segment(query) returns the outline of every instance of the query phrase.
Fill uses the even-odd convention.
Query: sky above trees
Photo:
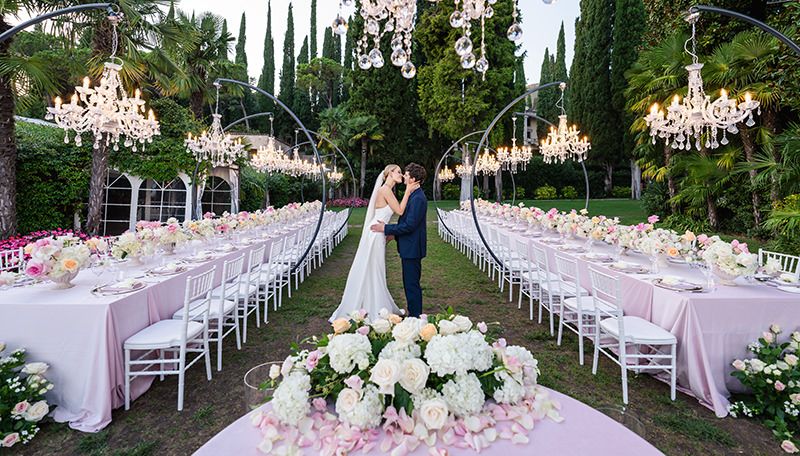
[[[540,0],[521,0],[520,4],[525,35],[522,51],[527,51],[528,58],[525,63],[525,73],[529,83],[538,82],[542,56],[545,48],[555,49],[557,37],[562,20],[564,22],[566,35],[566,57],[567,67],[571,64],[573,51],[575,18],[579,15],[579,0],[560,0],[551,5],[546,5]],[[263,63],[262,53],[267,19],[267,0],[183,0],[175,6],[188,12],[193,10],[197,12],[210,11],[227,19],[229,30],[236,36],[243,11],[247,14],[247,34],[246,47],[250,77],[258,79]],[[295,27],[295,50],[299,49],[310,28],[310,0],[272,0],[272,23],[276,62],[281,62],[288,6],[292,2]],[[339,0],[318,0],[317,13],[318,28],[317,26],[318,43],[322,43],[325,30],[335,18],[339,5]],[[344,15],[351,15],[352,9],[343,11]]]

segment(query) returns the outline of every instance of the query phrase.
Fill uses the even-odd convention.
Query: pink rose
[[[2,446],[5,447],[11,447],[19,441],[19,434],[17,432],[9,434],[3,438],[2,442]]]
[[[168,232],[170,233],[174,233],[179,230],[177,225],[169,225],[167,228]]]
[[[740,371],[744,371],[746,367],[745,363],[741,360],[736,359],[732,364],[732,365],[736,370]]]
[[[697,241],[703,244],[705,244],[708,240],[708,236],[704,234],[699,234],[701,235],[697,236]]]
[[[366,336],[369,332],[370,331],[370,327],[368,326],[363,326],[361,327],[360,327],[355,331],[359,334]]]
[[[325,398],[321,398],[317,397],[319,398],[315,398],[312,402],[314,409],[320,412],[325,412],[327,409],[327,404]]]
[[[318,350],[314,350],[316,351],[310,352],[306,360],[306,369],[311,372],[317,365],[322,355],[322,353]]]
[[[30,404],[26,401],[21,401],[15,405],[13,409],[12,414],[17,415],[19,415],[25,412],[30,406]]]
[[[504,338],[500,338],[491,346],[496,350],[503,350],[507,346],[507,342]]]
[[[368,311],[367,310],[362,308],[363,309],[358,310],[358,315],[361,320],[365,319],[367,317],[368,313]]]
[[[731,247],[735,249],[738,247],[739,247],[740,244],[738,240],[735,239],[731,241]]]
[[[763,333],[762,334],[762,338],[764,339],[767,344],[772,344],[774,341],[774,334],[771,332],[765,332]]]
[[[345,380],[344,383],[350,388],[357,391],[360,391],[363,385],[363,381],[360,377],[353,375]]]
[[[786,453],[795,454],[793,453],[798,453],[800,451],[797,447],[792,441],[788,440],[784,440],[781,445],[781,447]]]
[[[778,381],[776,381],[774,385],[775,390],[779,392],[782,392],[786,387],[782,382]]]
[[[35,242],[35,246],[38,247],[42,247],[46,246],[50,244],[49,239],[40,239]]]
[[[36,278],[40,277],[46,273],[46,266],[40,262],[34,261],[30,261],[27,265],[25,271],[27,275],[31,277]]]
[[[655,215],[652,215],[647,218],[648,222],[648,223],[653,224],[657,223],[660,219],[659,216]]]
[[[477,328],[481,333],[485,334],[487,332],[488,328],[486,323],[484,322],[480,322],[477,324]]]

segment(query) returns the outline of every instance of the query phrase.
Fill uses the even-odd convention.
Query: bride
[[[375,318],[381,309],[385,309],[392,313],[399,314],[400,310],[396,305],[387,287],[385,265],[386,239],[382,233],[371,232],[370,226],[378,222],[388,223],[393,213],[402,215],[406,208],[409,196],[420,186],[415,183],[406,187],[403,199],[399,203],[393,191],[396,184],[403,182],[403,175],[399,166],[392,164],[387,166],[378,177],[369,202],[359,245],[350,270],[341,303],[330,318],[331,322],[337,318],[346,318],[354,311],[365,309],[371,318]]]

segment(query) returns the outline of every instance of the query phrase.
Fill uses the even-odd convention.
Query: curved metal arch
[[[275,96],[264,90],[245,82],[226,78],[219,78],[214,81],[214,84],[227,83],[233,84],[248,88],[261,94],[272,100],[278,106],[288,114],[300,128],[307,137],[309,141],[314,141],[309,131],[295,113],[280,100]],[[324,170],[320,167],[320,172],[322,179],[322,197],[320,213],[317,222],[314,233],[301,257],[297,261],[290,273],[294,273],[307,257],[313,247],[323,222],[326,206],[326,180]],[[318,162],[322,163],[319,152],[315,144],[311,144],[315,156]]]
[[[257,113],[246,116],[239,119],[231,123],[222,129],[224,133],[234,126],[242,122],[255,118],[265,116],[274,116],[274,113],[270,112],[260,112],[262,113]]]
[[[477,130],[466,135],[451,144],[451,145],[444,153],[437,164],[434,175],[434,179],[438,179],[439,172],[442,164],[455,148],[456,146],[461,144],[462,142],[471,137],[479,134],[483,134],[486,130]],[[434,204],[436,208],[437,216],[439,221],[451,235],[454,235],[453,231],[445,223],[440,214],[440,210],[438,205],[438,201],[435,197],[435,192],[434,195]],[[475,179],[475,176],[473,176],[473,183]]]
[[[509,171],[509,174],[511,178],[513,191],[512,196],[512,205],[514,205],[516,200],[516,185],[514,175],[515,174]],[[485,147],[496,155],[498,154],[497,150],[489,146]],[[474,141],[465,141],[465,144],[473,144],[477,146],[480,144]],[[503,171],[502,166],[498,173],[502,173]]]
[[[5,41],[21,31],[31,26],[52,18],[66,14],[93,9],[106,9],[109,15],[116,14],[113,7],[117,5],[113,3],[92,3],[90,4],[77,5],[52,11],[23,22],[12,28],[0,34],[0,42]]]
[[[717,7],[702,5],[697,5],[689,8],[689,15],[698,14],[701,12],[710,12],[734,18],[748,23],[755,26],[773,36],[785,44],[800,57],[800,45],[787,36],[770,26],[756,19],[741,13]]]
[[[495,126],[506,113],[532,94],[544,89],[551,87],[558,86],[564,82],[560,81],[555,81],[550,83],[544,84],[527,91],[505,106],[495,117],[484,132],[475,155],[476,161],[479,152],[488,142],[488,137]],[[471,210],[477,233],[489,253],[497,263],[503,263],[495,254],[486,240],[480,227],[475,206],[474,194],[470,192],[470,202]],[[473,166],[472,173],[473,181],[476,174],[475,166]]]

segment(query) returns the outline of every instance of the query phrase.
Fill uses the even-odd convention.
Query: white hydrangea
[[[471,331],[445,336],[438,335],[433,337],[426,347],[425,358],[433,373],[440,376],[452,374],[464,374],[469,371],[484,371],[491,368],[494,355],[492,348],[486,341],[484,335],[477,331]]]
[[[431,388],[424,388],[418,393],[412,395],[412,400],[415,410],[419,409],[424,402],[435,399],[443,399],[442,394]]]
[[[369,356],[371,352],[371,346],[368,337],[357,333],[351,334],[343,334],[333,337],[328,346],[328,353],[331,368],[339,374],[346,374],[351,372],[357,366],[362,370],[369,367]]]
[[[419,345],[415,343],[402,342],[398,341],[391,341],[380,351],[378,358],[381,359],[391,359],[400,362],[404,361],[408,359],[417,358],[421,357],[421,349]]]
[[[279,384],[275,391],[272,401],[272,406],[276,416],[281,422],[288,425],[295,426],[307,416],[310,410],[309,396],[308,393],[311,387],[311,380],[309,375],[304,373],[297,372],[289,375]]]
[[[341,400],[337,400],[336,411],[341,421],[348,423],[353,426],[363,429],[375,428],[380,425],[383,413],[383,402],[377,389],[372,385],[368,385],[362,390],[360,399],[356,402],[351,402],[340,397]],[[349,388],[345,390],[354,391]],[[347,405],[343,402],[350,402]]]
[[[485,396],[478,377],[472,372],[467,374],[457,374],[454,380],[449,381],[442,387],[442,395],[449,409],[458,417],[465,417],[473,415],[480,412],[485,402]]]
[[[538,361],[533,356],[530,351],[523,347],[511,345],[511,346],[506,347],[505,351],[507,355],[516,357],[522,365],[524,374],[523,379],[523,383],[526,385],[536,385],[538,380],[538,376],[540,372],[538,366]]]
[[[495,373],[495,378],[503,382],[503,386],[495,390],[493,397],[497,403],[508,404],[517,404],[524,397],[525,391],[525,386],[506,372],[502,371]]]

